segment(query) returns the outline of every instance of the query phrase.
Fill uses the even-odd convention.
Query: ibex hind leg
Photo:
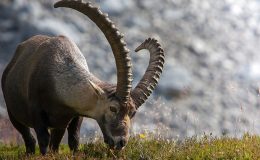
[[[59,146],[64,134],[65,130],[66,129],[52,129],[51,131],[51,135],[49,147],[51,151],[56,152],[60,151],[59,150]]]
[[[19,131],[22,136],[25,143],[26,149],[26,153],[29,154],[34,154],[35,152],[35,147],[36,141],[31,133],[30,128],[29,128],[17,121],[9,111],[8,110],[8,114],[11,122],[15,128]]]
[[[81,125],[83,120],[83,117],[77,117],[73,118],[69,125],[67,131],[68,129],[68,143],[71,151],[76,152],[78,151],[79,144],[80,130]]]

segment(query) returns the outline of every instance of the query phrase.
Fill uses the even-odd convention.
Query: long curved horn
[[[132,80],[131,59],[129,55],[129,49],[127,49],[126,44],[123,39],[123,36],[118,30],[114,24],[108,17],[108,15],[101,12],[99,8],[92,6],[90,2],[84,3],[81,0],[77,1],[66,0],[62,0],[54,4],[54,8],[61,7],[65,7],[74,9],[84,14],[90,18],[99,28],[103,33],[108,41],[112,49],[115,58],[117,70],[117,85],[116,94],[120,99],[122,103],[126,103],[130,95],[130,91],[132,86]]]
[[[149,64],[145,73],[140,81],[131,93],[131,95],[135,103],[137,108],[143,104],[150,95],[158,83],[158,81],[162,72],[164,63],[164,52],[157,40],[153,38],[148,38],[138,47],[137,47],[135,51],[137,52],[140,50],[144,49],[148,49],[150,53],[150,59]]]

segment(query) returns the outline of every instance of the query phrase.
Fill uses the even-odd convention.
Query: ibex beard
[[[4,71],[2,78],[2,87],[9,117],[13,125],[21,134],[25,143],[27,154],[35,153],[35,139],[31,133],[30,128],[35,130],[41,154],[46,154],[48,146],[52,151],[57,152],[62,138],[66,129],[68,132],[68,142],[70,149],[74,152],[78,150],[80,128],[83,117],[87,117],[95,119],[98,123],[103,134],[104,140],[110,148],[120,150],[125,147],[129,138],[129,132],[131,121],[135,114],[137,109],[142,105],[152,92],[156,86],[162,72],[164,61],[164,52],[157,40],[149,38],[142,43],[136,50],[147,49],[150,53],[150,60],[146,71],[142,78],[135,88],[132,91],[132,78],[131,61],[130,56],[122,35],[111,20],[97,8],[88,3],[83,3],[80,1],[70,1],[64,0],[56,3],[53,7],[65,7],[74,9],[88,16],[99,28],[103,32],[111,47],[115,58],[117,70],[117,84],[115,85],[104,82],[100,80],[89,71],[86,60],[74,42],[63,36],[52,37],[41,35],[35,36],[19,44],[12,59]]]

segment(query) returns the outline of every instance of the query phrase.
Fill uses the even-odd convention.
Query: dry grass
[[[36,155],[30,156],[28,157],[24,154],[25,150],[24,146],[8,146],[0,145],[0,159],[148,159],[195,159],[193,160],[200,159],[260,159],[260,136],[253,136],[246,134],[240,139],[236,138],[230,138],[226,137],[218,138],[210,136],[204,136],[201,138],[195,137],[189,138],[182,142],[178,142],[172,141],[166,139],[153,137],[152,135],[146,136],[144,137],[139,135],[131,138],[128,145],[123,151],[119,152],[114,152],[107,149],[104,143],[100,140],[94,143],[89,143],[81,146],[79,154],[72,155],[68,149],[67,145],[62,145],[60,149],[60,154],[52,154],[50,153],[45,156],[40,156],[38,149]]]

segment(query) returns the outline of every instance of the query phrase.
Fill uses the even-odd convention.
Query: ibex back
[[[150,53],[150,59],[148,67],[143,77],[133,90],[131,84],[132,80],[131,61],[128,50],[121,34],[110,19],[97,8],[88,3],[83,3],[80,1],[70,1],[64,0],[56,3],[53,7],[66,7],[74,9],[88,16],[99,28],[103,32],[111,47],[114,55],[117,69],[117,84],[115,85],[104,82],[100,80],[90,73],[86,61],[84,57],[74,42],[63,36],[51,37],[41,35],[35,36],[21,43],[17,48],[13,58],[4,71],[2,78],[2,87],[9,117],[15,128],[21,133],[25,143],[27,153],[35,153],[35,140],[30,131],[30,127],[34,129],[36,133],[41,153],[46,154],[48,146],[53,151],[58,151],[60,142],[66,129],[68,130],[68,140],[69,146],[72,151],[77,151],[79,143],[79,132],[82,121],[82,117],[89,117],[95,119],[98,123],[102,131],[105,143],[111,148],[121,150],[126,144],[129,137],[130,120],[135,114],[138,107],[142,105],[154,89],[162,72],[164,61],[164,54],[159,43],[154,39],[148,38],[135,50],[148,49]]]

